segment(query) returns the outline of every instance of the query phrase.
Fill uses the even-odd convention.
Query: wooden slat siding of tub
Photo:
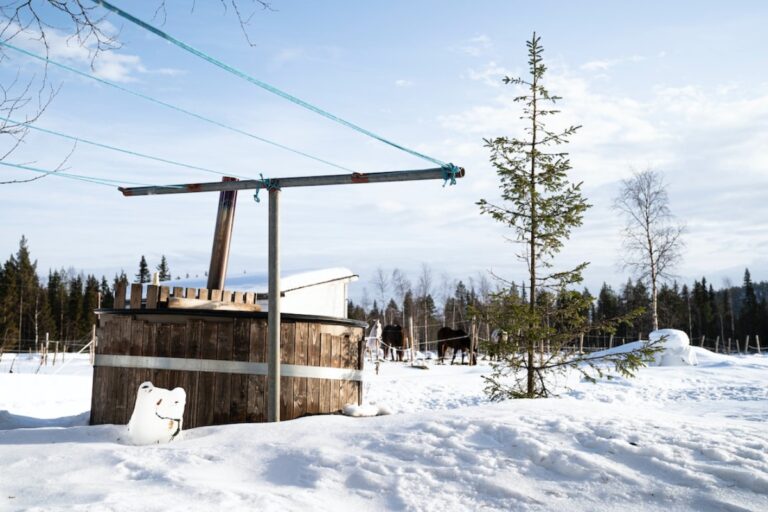
[[[132,376],[132,369],[124,368],[112,368],[114,381],[110,387],[110,393],[111,401],[114,405],[114,414],[108,423],[121,424],[127,424],[132,410],[128,412],[128,395],[126,383]],[[119,333],[116,339],[116,343],[111,353],[121,355],[128,355],[131,342],[131,336],[132,318],[126,315],[118,319],[117,328]]]
[[[200,288],[198,291],[198,296],[197,298],[201,300],[209,300],[210,294],[209,295],[209,290],[206,288]]]
[[[197,289],[195,288],[185,288],[184,298],[192,299],[196,299],[197,297]]]
[[[213,301],[221,301],[222,291],[220,290],[211,289],[210,291],[209,289],[209,299]]]
[[[147,287],[145,307],[148,309],[153,309],[157,308],[158,301],[159,297],[159,286],[155,285],[149,285]]]
[[[244,303],[244,293],[240,291],[235,291],[233,297],[233,302],[240,304]]]
[[[158,308],[166,308],[168,305],[168,300],[170,295],[170,291],[169,287],[165,286],[160,286],[159,289],[158,304]]]
[[[227,373],[215,373],[214,384],[214,394],[215,398],[214,407],[214,425],[227,424],[230,411],[231,389],[231,379],[232,375]],[[215,359],[222,361],[231,361],[233,353],[234,331],[234,320],[230,319],[220,324],[218,332],[217,342],[217,351]]]
[[[350,353],[351,341],[349,334],[346,334],[341,337],[342,353],[342,366],[345,368],[354,368],[354,361]],[[353,381],[342,381],[342,407],[351,402],[352,389]]]
[[[171,344],[172,324],[164,323],[158,323],[156,334],[154,356],[161,357],[171,357]],[[168,388],[170,383],[170,370],[156,370],[152,371],[153,378],[152,381],[155,387]]]
[[[142,369],[131,368],[126,369],[127,377],[125,381],[126,411],[128,416],[127,422],[133,413],[138,389],[141,383],[148,380],[147,371]],[[135,318],[131,323],[130,330],[130,340],[127,349],[127,355],[135,356],[139,356],[143,355],[143,348],[144,326],[145,322]]]
[[[231,377],[231,390],[230,409],[229,414],[230,418],[229,422],[240,423],[247,422],[248,383],[247,376],[240,374],[233,374]],[[234,318],[234,341],[232,359],[235,361],[248,361],[250,348],[250,326],[251,320],[244,318]]]
[[[295,323],[291,322],[282,322],[281,327],[280,341],[281,349],[281,363],[286,364],[294,364],[294,349]],[[293,418],[293,377],[280,377],[280,419],[286,419]]]
[[[337,335],[332,336],[333,344],[332,366],[336,368],[343,368],[342,336]],[[343,391],[344,387],[344,380],[333,380],[333,391],[335,403],[335,407],[331,410],[334,412],[341,410],[343,406],[343,401],[344,395]]]
[[[295,322],[294,353],[294,364],[299,365],[306,366],[308,361],[308,353],[309,339],[308,324],[303,322]],[[292,418],[300,417],[307,414],[307,381],[311,379],[301,378],[293,378],[293,411]]]
[[[254,304],[255,302],[255,294],[252,292],[248,292],[244,293],[244,303],[249,304]]]
[[[266,422],[267,377],[260,375],[248,375],[247,380],[248,389],[247,418],[247,422]],[[250,344],[249,361],[262,363],[266,362],[267,330],[267,325],[265,320],[253,319],[250,324],[250,333],[249,340]]]
[[[173,294],[172,292],[173,297],[180,298],[184,298],[185,296],[184,288],[182,287],[175,286],[174,288],[173,286]]]
[[[172,325],[171,329],[170,352],[170,357],[183,359],[187,357],[187,345],[189,342],[189,321]],[[170,380],[168,384],[168,389],[172,389],[176,387],[181,387],[188,393],[194,371],[169,371]]]
[[[107,397],[106,389],[108,385],[110,368],[97,366],[93,370],[92,396],[91,407],[90,424],[103,424],[106,408],[102,406]],[[113,321],[113,317],[109,316],[100,319],[97,334],[100,341],[97,346],[97,353],[103,353],[103,351],[108,350],[110,342],[114,339],[112,335]]]
[[[320,366],[320,332],[317,324],[313,323],[308,323],[308,365],[317,367]],[[307,414],[316,414],[320,412],[320,383],[319,379],[308,379],[307,386]]]
[[[200,372],[198,379],[198,395],[196,415],[197,425],[214,425],[215,383],[215,374],[210,372]],[[225,324],[218,322],[204,321],[201,331],[201,346],[200,355],[201,359],[217,359],[218,329]]]
[[[189,372],[189,387],[185,388],[187,395],[187,402],[184,415],[184,428],[193,428],[200,425],[197,416],[197,405],[199,398],[199,383],[201,372]],[[200,355],[202,336],[203,321],[192,319],[187,320],[187,339],[185,357],[188,359],[200,359]]]
[[[124,309],[126,304],[126,291],[127,287],[125,281],[119,281],[115,288],[114,309]]]
[[[130,309],[140,309],[141,307],[143,289],[142,284],[138,283],[131,284],[130,303]]]
[[[319,335],[320,343],[320,366],[325,367],[331,367],[331,335],[326,333],[321,326]],[[319,398],[319,403],[320,411],[327,412],[331,410],[330,397],[330,380],[326,379],[317,379],[317,382],[320,389]]]

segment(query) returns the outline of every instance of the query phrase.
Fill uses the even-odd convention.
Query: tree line
[[[415,338],[420,342],[434,340],[438,329],[444,325],[469,332],[472,317],[480,324],[480,338],[487,339],[494,328],[491,318],[494,296],[499,290],[484,276],[453,280],[444,275],[436,280],[429,266],[424,264],[414,283],[398,268],[389,273],[377,268],[373,295],[366,288],[358,302],[349,301],[348,317],[364,321],[378,319],[387,324],[408,325],[409,318],[413,318]],[[690,286],[676,282],[661,284],[658,291],[658,314],[660,327],[678,329],[687,333],[696,343],[703,337],[711,341],[719,337],[724,343],[727,338],[745,340],[748,335],[754,344],[756,334],[762,340],[768,340],[768,281],[754,282],[747,268],[741,286],[727,285],[717,289],[704,276]],[[646,338],[653,328],[651,291],[641,280],[629,279],[617,289],[605,282],[596,297],[586,288],[578,293],[591,304],[580,312],[588,325],[642,311],[633,321],[619,324],[613,332],[604,331],[602,339],[590,342],[605,347],[611,333],[616,339],[629,341]],[[537,296],[539,303],[554,310],[556,302],[565,300],[563,296],[544,291]],[[510,294],[524,303],[529,299],[526,284],[505,283],[511,290]]]
[[[89,336],[96,321],[94,310],[100,307],[109,309],[114,303],[114,291],[119,282],[128,283],[130,278],[122,270],[111,279],[77,271],[72,268],[48,271],[47,279],[38,275],[37,262],[32,260],[26,237],[22,236],[18,251],[7,259],[0,268],[0,349],[26,351],[44,340],[47,333],[51,340],[80,340]],[[138,273],[134,277],[134,282],[148,283],[151,277],[145,257],[141,256]],[[161,280],[171,280],[171,275],[166,258],[162,256],[160,264],[156,267]]]

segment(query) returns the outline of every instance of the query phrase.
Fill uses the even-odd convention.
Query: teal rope
[[[257,180],[257,186],[255,189],[254,195],[253,197],[255,202],[260,203],[259,192],[261,188],[265,189],[269,191],[274,190],[280,190],[279,181],[275,179],[265,178],[263,176],[260,172],[260,180]]]
[[[455,165],[451,163],[442,165],[443,172],[443,176],[444,180],[443,187],[450,183],[451,186],[456,185],[456,178],[460,173],[460,168]]]
[[[149,186],[156,186],[145,183],[110,179],[106,178],[97,178],[76,174],[59,171],[42,169],[35,167],[2,161],[0,161],[0,165],[11,167],[27,171],[54,176],[82,181],[113,187],[120,185]],[[165,185],[166,188],[183,188],[183,186],[175,185]]]
[[[0,120],[12,123],[16,125],[22,125],[30,129],[75,141],[79,143],[83,143],[98,147],[115,151],[130,155],[187,168],[206,172],[224,176],[232,176],[247,179],[252,179],[249,177],[241,176],[236,174],[217,171],[210,169],[150,155],[89,140],[44,128],[34,125],[27,121],[19,121],[0,116]]]
[[[287,146],[256,135],[234,127],[211,119],[204,116],[154,98],[144,94],[121,86],[109,81],[79,70],[65,64],[60,63],[13,45],[7,42],[0,41],[0,45],[41,61],[45,62],[83,77],[91,79],[124,92],[154,103],[188,115],[209,123],[249,137],[259,141],[336,168],[350,172],[356,172],[351,169]]]
[[[103,0],[91,0],[123,18],[193,54],[259,87],[309,110],[338,123],[400,150],[436,164],[442,167],[447,165],[445,162],[408,148],[387,139],[357,125],[309,103],[280,89],[255,78],[177,39],[165,32],[143,21],[115,6]]]

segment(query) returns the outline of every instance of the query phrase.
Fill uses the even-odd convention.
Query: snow
[[[605,510],[724,511],[768,510],[768,358],[764,356],[723,356],[693,346],[699,365],[643,368],[635,380],[616,379],[592,385],[571,376],[571,389],[557,398],[489,403],[481,390],[488,366],[431,365],[427,371],[392,362],[381,363],[379,376],[367,369],[366,393],[371,408],[386,408],[393,414],[373,417],[315,416],[278,424],[247,424],[185,430],[184,438],[165,445],[130,446],[125,426],[86,426],[90,397],[90,368],[84,356],[56,375],[33,359],[18,360],[11,375],[8,354],[0,363],[0,510],[367,510],[553,510],[584,511]]]

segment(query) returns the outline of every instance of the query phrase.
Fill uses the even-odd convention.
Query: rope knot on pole
[[[263,178],[263,174],[260,173],[260,180],[256,180],[258,181],[254,194],[254,202],[260,202],[259,193],[260,189],[265,189],[268,191],[276,190],[280,190],[281,188],[277,179]]]
[[[448,163],[442,166],[443,172],[443,177],[444,181],[443,186],[444,187],[448,184],[452,185],[450,186],[456,185],[456,176],[461,174],[461,169],[457,166],[452,163]]]

